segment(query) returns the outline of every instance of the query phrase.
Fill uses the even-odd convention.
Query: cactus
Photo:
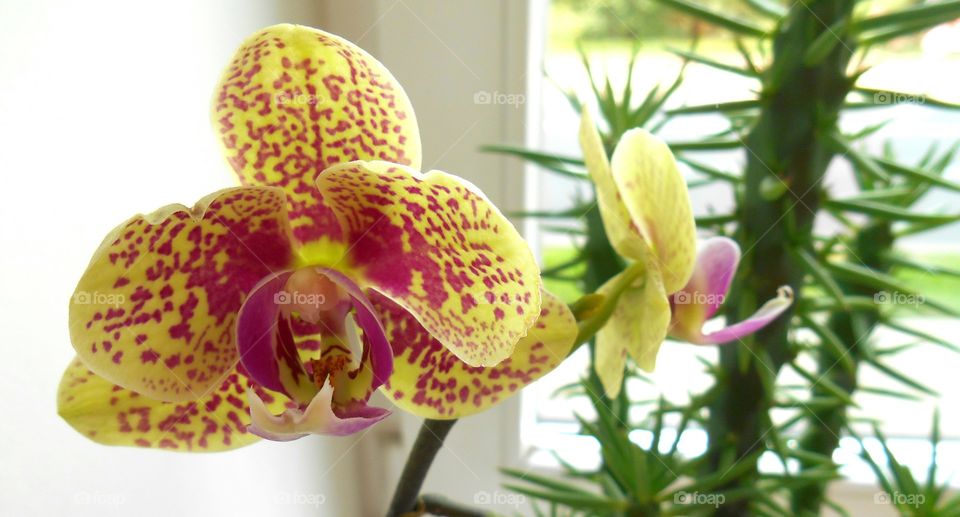
[[[690,50],[676,52],[683,59],[759,80],[761,87],[754,99],[664,110],[663,105],[683,79],[653,90],[636,104],[629,83],[619,94],[589,70],[597,103],[609,130],[603,137],[608,149],[629,128],[643,126],[655,132],[666,120],[694,113],[718,112],[729,117],[730,130],[705,140],[670,144],[678,159],[703,177],[689,187],[722,180],[736,186],[735,213],[697,218],[701,229],[733,236],[746,251],[725,308],[727,319],[739,320],[775,294],[776,286],[791,285],[798,294],[792,317],[785,317],[741,342],[722,346],[718,364],[706,364],[716,383],[683,406],[656,399],[648,420],[631,423],[626,409],[639,403],[622,390],[617,400],[606,400],[592,372],[567,394],[588,396],[597,412],[596,420],[582,420],[584,433],[596,437],[605,451],[599,471],[583,472],[568,466],[565,476],[594,483],[593,492],[560,481],[504,472],[516,481],[509,486],[554,509],[559,507],[593,515],[647,515],[693,511],[691,506],[671,510],[682,494],[709,493],[724,500],[695,502],[697,512],[718,515],[818,514],[826,506],[839,507],[825,496],[829,483],[841,477],[832,456],[843,433],[852,434],[847,413],[857,392],[872,388],[858,384],[857,373],[867,363],[911,391],[930,392],[922,383],[888,365],[889,358],[897,349],[880,349],[872,339],[873,328],[881,324],[916,337],[923,346],[954,346],[949,342],[903,325],[874,300],[886,293],[915,293],[893,275],[899,269],[933,269],[896,253],[897,239],[959,221],[958,213],[922,213],[914,204],[930,189],[960,192],[960,186],[942,177],[958,147],[937,154],[935,147],[917,164],[908,166],[891,153],[879,157],[862,150],[857,142],[878,128],[867,128],[856,135],[843,134],[837,122],[846,110],[882,107],[887,97],[901,94],[858,86],[861,69],[852,69],[851,62],[864,50],[960,16],[959,1],[923,4],[880,15],[867,16],[863,0],[800,0],[788,8],[769,1],[745,0],[767,22],[760,24],[731,17],[685,0],[655,0],[661,4],[732,33],[744,56],[744,64],[721,63]],[[545,270],[546,277],[578,282],[589,293],[624,267],[608,244],[596,209],[589,209],[581,220],[584,243],[573,262]],[[680,415],[680,430],[697,424],[707,431],[710,445],[703,457],[685,458],[676,453],[679,433],[673,443],[662,443],[663,417],[669,414]],[[548,170],[585,179],[579,159],[496,145],[490,149],[533,161]],[[831,198],[822,181],[834,159],[850,163],[860,192],[844,199]],[[723,171],[688,155],[689,151],[742,149],[747,159],[742,175]],[[799,466],[780,476],[758,471],[758,457],[769,450],[781,458],[799,460]],[[799,400],[776,381],[779,371],[791,368],[806,379],[809,398]],[[830,214],[844,225],[831,235],[816,235],[813,224],[818,214]],[[653,444],[641,448],[627,438],[633,429],[653,430]],[[884,490],[898,489],[872,457],[866,454]],[[927,309],[958,317],[955,308],[927,298]],[[793,415],[784,423],[774,423],[770,415],[773,408],[790,408]],[[946,515],[958,502],[928,504],[932,515]],[[802,423],[806,425],[796,445],[788,443],[783,436]],[[890,471],[901,481],[903,468],[886,448]],[[769,60],[757,64],[748,47],[768,49]],[[949,103],[927,98],[928,109],[958,109]],[[796,342],[796,329],[810,329],[813,343]],[[583,280],[564,277],[563,268],[582,267]],[[568,213],[525,215],[567,218],[581,214],[574,209]],[[925,493],[938,497],[942,492],[930,478]],[[817,366],[812,372],[797,360],[812,356]],[[636,473],[626,476],[623,456],[635,465]],[[583,101],[569,94],[572,106],[578,110]],[[885,395],[906,396],[890,390],[872,390]]]

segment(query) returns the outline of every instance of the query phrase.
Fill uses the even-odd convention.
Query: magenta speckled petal
[[[539,269],[530,248],[510,222],[476,187],[461,179],[439,171],[424,173],[394,163],[357,161],[328,168],[317,177],[317,187],[323,194],[323,202],[333,210],[341,224],[348,245],[343,262],[351,268],[351,277],[366,288],[373,288],[410,312],[425,329],[461,360],[471,366],[493,366],[510,356],[517,343],[535,322],[541,305]]]
[[[217,388],[238,362],[234,336],[236,314],[249,291],[269,272],[287,269],[295,261],[283,192],[272,188],[232,188],[210,194],[190,208],[172,204],[147,215],[137,215],[114,229],[93,255],[71,299],[69,310],[70,340],[85,365],[106,380],[150,398],[168,402],[190,402]]]
[[[486,368],[470,367],[428,334],[411,314],[385,296],[370,290],[371,300],[387,330],[395,353],[395,369],[388,382],[380,389],[397,407],[420,417],[436,419],[460,418],[484,411],[508,398],[558,366],[568,355],[578,333],[577,321],[566,304],[546,291],[542,293],[543,304],[537,322],[527,335],[518,343],[511,357],[495,366]]]
[[[235,53],[216,87],[212,109],[212,120],[225,157],[244,185],[270,185],[282,188],[287,193],[294,236],[303,244],[317,244],[340,235],[339,225],[331,209],[324,205],[320,192],[311,188],[314,178],[322,171],[335,164],[360,159],[380,159],[419,168],[422,154],[418,127],[412,106],[401,85],[379,61],[353,43],[336,35],[302,25],[282,24],[262,29],[249,36]]]

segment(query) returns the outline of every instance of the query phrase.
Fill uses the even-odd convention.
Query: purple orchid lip
[[[250,405],[252,423],[247,427],[248,431],[260,437],[274,441],[291,441],[313,434],[344,436],[361,431],[382,420],[392,413],[387,409],[363,405],[349,411],[339,411],[333,408],[332,403],[333,388],[327,385],[317,394],[304,410],[289,408],[279,415],[273,415],[253,389],[248,391],[247,395]]]
[[[706,335],[702,333],[702,325],[717,313],[729,290],[740,259],[740,250],[737,243],[725,237],[715,237],[704,241],[698,254],[694,273],[685,287],[670,297],[672,316],[671,335],[695,344],[719,344],[731,342],[755,332],[768,325],[789,308],[793,299],[792,289],[788,286],[781,287],[776,298],[770,300],[747,319]]]
[[[316,389],[307,368],[300,359],[293,337],[290,322],[284,315],[277,297],[285,294],[284,289],[294,270],[289,270],[273,274],[261,280],[251,291],[239,312],[236,329],[237,344],[241,362],[253,380],[266,388],[283,393],[303,405],[311,400]],[[347,293],[355,313],[357,324],[362,330],[365,338],[364,357],[368,354],[373,375],[372,390],[385,383],[393,368],[392,350],[382,326],[371,304],[359,286],[343,274],[328,268],[317,268],[314,270],[334,282]],[[281,371],[281,365],[285,367],[294,384],[310,384],[310,389],[291,394],[290,379],[285,384]]]
[[[788,286],[780,286],[777,297],[768,301],[747,319],[706,335],[702,335],[699,342],[703,344],[721,344],[734,341],[758,331],[771,323],[789,308],[793,299],[793,290]]]
[[[738,267],[741,254],[740,249],[736,242],[724,237],[715,237],[707,240],[698,254],[695,276],[702,271],[706,285],[706,293],[712,295],[706,301],[706,309],[705,318],[710,318],[716,313],[730,289],[731,284]]]

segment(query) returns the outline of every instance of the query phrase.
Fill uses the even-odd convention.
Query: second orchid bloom
[[[782,287],[779,296],[765,305],[747,320],[716,332],[704,335],[701,329],[706,320],[715,314],[728,290],[739,260],[739,248],[735,242],[722,237],[705,240],[697,253],[695,223],[686,184],[667,145],[643,129],[628,130],[616,145],[609,160],[597,127],[586,109],[582,116],[579,136],[586,166],[596,189],[597,202],[607,235],[615,251],[634,263],[600,288],[600,295],[618,293],[619,297],[609,321],[597,332],[594,366],[608,396],[613,397],[620,392],[628,355],[642,370],[653,371],[661,343],[668,335],[697,344],[729,342],[762,328],[786,310],[793,301],[789,286]]]
[[[397,406],[428,418],[455,418],[486,409],[552,369],[569,353],[578,329],[569,308],[541,289],[539,271],[530,249],[511,224],[473,185],[440,171],[420,174],[421,145],[413,110],[402,88],[380,63],[347,40],[307,27],[280,25],[257,32],[242,45],[221,79],[214,100],[213,121],[227,159],[244,185],[212,194],[191,209],[177,204],[123,223],[104,240],[80,281],[70,306],[70,337],[78,356],[62,379],[58,403],[61,414],[74,428],[100,443],[189,450],[220,450],[245,445],[259,436],[284,441],[312,433],[348,435],[384,418],[390,411],[367,404],[373,390],[382,389]]]

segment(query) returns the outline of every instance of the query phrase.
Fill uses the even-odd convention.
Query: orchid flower
[[[789,286],[781,286],[778,290],[778,296],[768,301],[746,320],[704,335],[702,329],[705,322],[716,314],[726,297],[740,259],[740,250],[738,244],[727,237],[714,237],[704,241],[698,254],[694,272],[686,286],[670,297],[672,312],[670,331],[671,337],[695,344],[720,344],[735,341],[766,326],[788,309],[792,302],[793,292]]]
[[[579,137],[587,169],[596,188],[598,205],[607,235],[615,252],[635,263],[602,286],[597,292],[605,295],[620,294],[610,319],[596,334],[595,369],[607,395],[613,397],[619,393],[628,354],[644,371],[653,371],[660,346],[673,327],[676,335],[695,343],[723,342],[759,329],[785,310],[780,300],[771,307],[765,306],[756,315],[724,332],[702,336],[699,329],[705,319],[715,313],[718,304],[677,304],[693,294],[719,292],[719,285],[726,293],[739,255],[738,248],[731,263],[729,241],[710,241],[698,259],[695,223],[686,184],[667,145],[641,128],[625,132],[608,160],[600,135],[588,111],[583,111]],[[620,289],[622,282],[630,282],[625,289]]]
[[[558,364],[572,345],[577,327],[567,308],[541,290],[539,271],[529,248],[509,221],[470,183],[440,171],[420,174],[420,142],[414,113],[402,88],[377,60],[344,39],[307,27],[280,25],[261,30],[244,42],[221,80],[214,100],[213,119],[227,158],[244,185],[211,194],[191,209],[177,204],[127,220],[106,237],[81,278],[70,304],[70,337],[78,356],[67,369],[58,392],[59,413],[77,430],[99,443],[190,450],[223,450],[251,443],[259,436],[283,441],[311,434],[350,434],[386,418],[390,411],[367,404],[372,392],[390,380],[389,392],[400,406],[443,408],[448,416],[486,408]],[[423,370],[432,369],[431,382],[418,386]]]

